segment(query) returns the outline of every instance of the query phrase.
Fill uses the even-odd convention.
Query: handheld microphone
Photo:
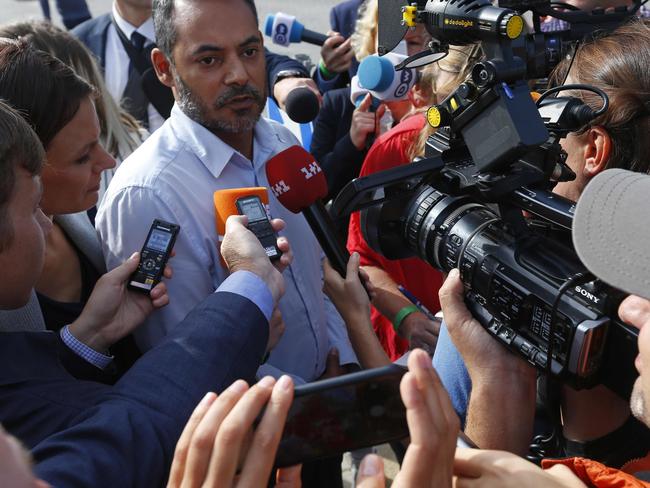
[[[263,187],[250,187],[248,188],[239,188],[219,190],[214,192],[213,197],[215,212],[217,233],[220,239],[225,233],[225,224],[228,217],[232,215],[238,215],[239,213],[235,202],[240,198],[247,196],[258,196],[264,205],[268,205],[268,195],[267,188]]]
[[[328,38],[326,35],[305,29],[304,25],[297,21],[295,16],[279,12],[274,15],[272,14],[267,15],[264,28],[265,34],[271,38],[273,43],[284,46],[289,46],[290,43],[305,42],[317,45],[321,47]]]
[[[395,71],[395,67],[407,58],[406,56],[392,52],[383,56],[371,55],[363,59],[359,66],[357,74],[358,80],[357,82],[361,89],[367,90],[376,98],[382,101],[396,101],[404,99],[410,90],[418,80],[417,71],[414,69],[404,69],[400,71]]]
[[[317,116],[320,110],[320,102],[318,96],[310,89],[306,87],[299,87],[290,91],[286,99],[286,112],[290,119],[298,123],[308,123],[314,120]]]
[[[350,88],[350,99],[353,104],[358,107],[367,94],[370,93],[366,88],[361,87],[358,76],[356,75],[351,79]]]
[[[266,164],[266,175],[272,192],[284,207],[294,213],[302,212],[309,225],[334,269],[345,278],[349,253],[344,245],[335,229],[332,219],[321,200],[328,194],[327,182],[324,173],[312,155],[299,146],[292,146],[270,159]]]

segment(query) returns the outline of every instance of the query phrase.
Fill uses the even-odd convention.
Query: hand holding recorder
[[[130,291],[130,286],[127,290],[127,283],[131,281],[136,270],[141,266],[142,260],[140,253],[134,253],[126,262],[101,277],[96,284],[91,295],[80,316],[69,327],[70,332],[80,341],[97,351],[104,352],[115,343],[135,330],[155,309],[164,307],[170,302],[165,283],[158,283],[146,293]],[[172,268],[165,265],[160,274],[169,280],[172,276]]]

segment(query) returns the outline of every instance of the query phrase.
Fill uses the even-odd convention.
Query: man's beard
[[[641,377],[638,377],[634,385],[630,400],[630,409],[635,418],[642,422],[650,428],[650,419],[644,394]]]
[[[241,110],[241,115],[235,110],[237,116],[233,121],[210,117],[208,107],[195,95],[178,74],[174,73],[175,84],[177,89],[179,98],[177,102],[182,111],[193,120],[215,133],[221,132],[236,133],[252,130],[259,119],[266,103],[266,95],[250,85],[230,87],[214,102],[212,108],[217,109],[223,108],[236,96],[249,96],[255,101],[258,110],[252,112],[248,110]]]

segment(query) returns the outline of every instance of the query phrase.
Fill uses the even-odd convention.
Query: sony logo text
[[[595,295],[584,289],[579,286],[575,286],[575,291],[591,301],[597,304],[600,300],[600,298],[595,296]]]

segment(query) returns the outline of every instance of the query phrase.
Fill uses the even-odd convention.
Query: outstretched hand
[[[134,253],[127,261],[101,277],[97,282],[80,316],[69,327],[70,332],[80,341],[97,351],[104,352],[113,344],[130,333],[141,324],[154,309],[163,307],[169,303],[166,284],[162,282],[155,286],[148,295],[128,290],[127,283],[130,277],[136,270],[140,261],[140,253]],[[172,279],[172,269],[169,265],[165,267],[164,278]]]
[[[411,442],[406,452],[400,471],[396,477],[392,486],[397,488],[418,487],[452,487],[452,471],[457,438],[460,426],[460,422],[453,408],[449,397],[431,363],[431,359],[426,352],[418,349],[412,352],[408,361],[409,370],[403,377],[400,387],[401,396],[406,408]],[[385,484],[382,463],[375,455],[365,457],[360,467],[357,486],[363,488],[383,488]]]
[[[366,272],[360,268],[360,257],[357,252],[353,252],[348,260],[346,272],[346,277],[344,278],[333,268],[326,258],[323,263],[324,273],[324,285],[323,290],[334,304],[341,315],[346,319],[357,314],[369,315],[370,311],[370,300],[369,295],[374,298],[374,289]]]
[[[177,443],[167,488],[222,487],[245,487],[264,486],[268,483],[288,411],[293,399],[293,382],[288,376],[284,376],[276,383],[272,377],[266,377],[250,388],[243,380],[238,380],[217,397],[214,393],[208,393],[196,408]],[[300,466],[279,470],[277,474],[278,486],[288,488],[300,486]],[[254,423],[265,406],[266,408],[259,424],[254,428]]]

